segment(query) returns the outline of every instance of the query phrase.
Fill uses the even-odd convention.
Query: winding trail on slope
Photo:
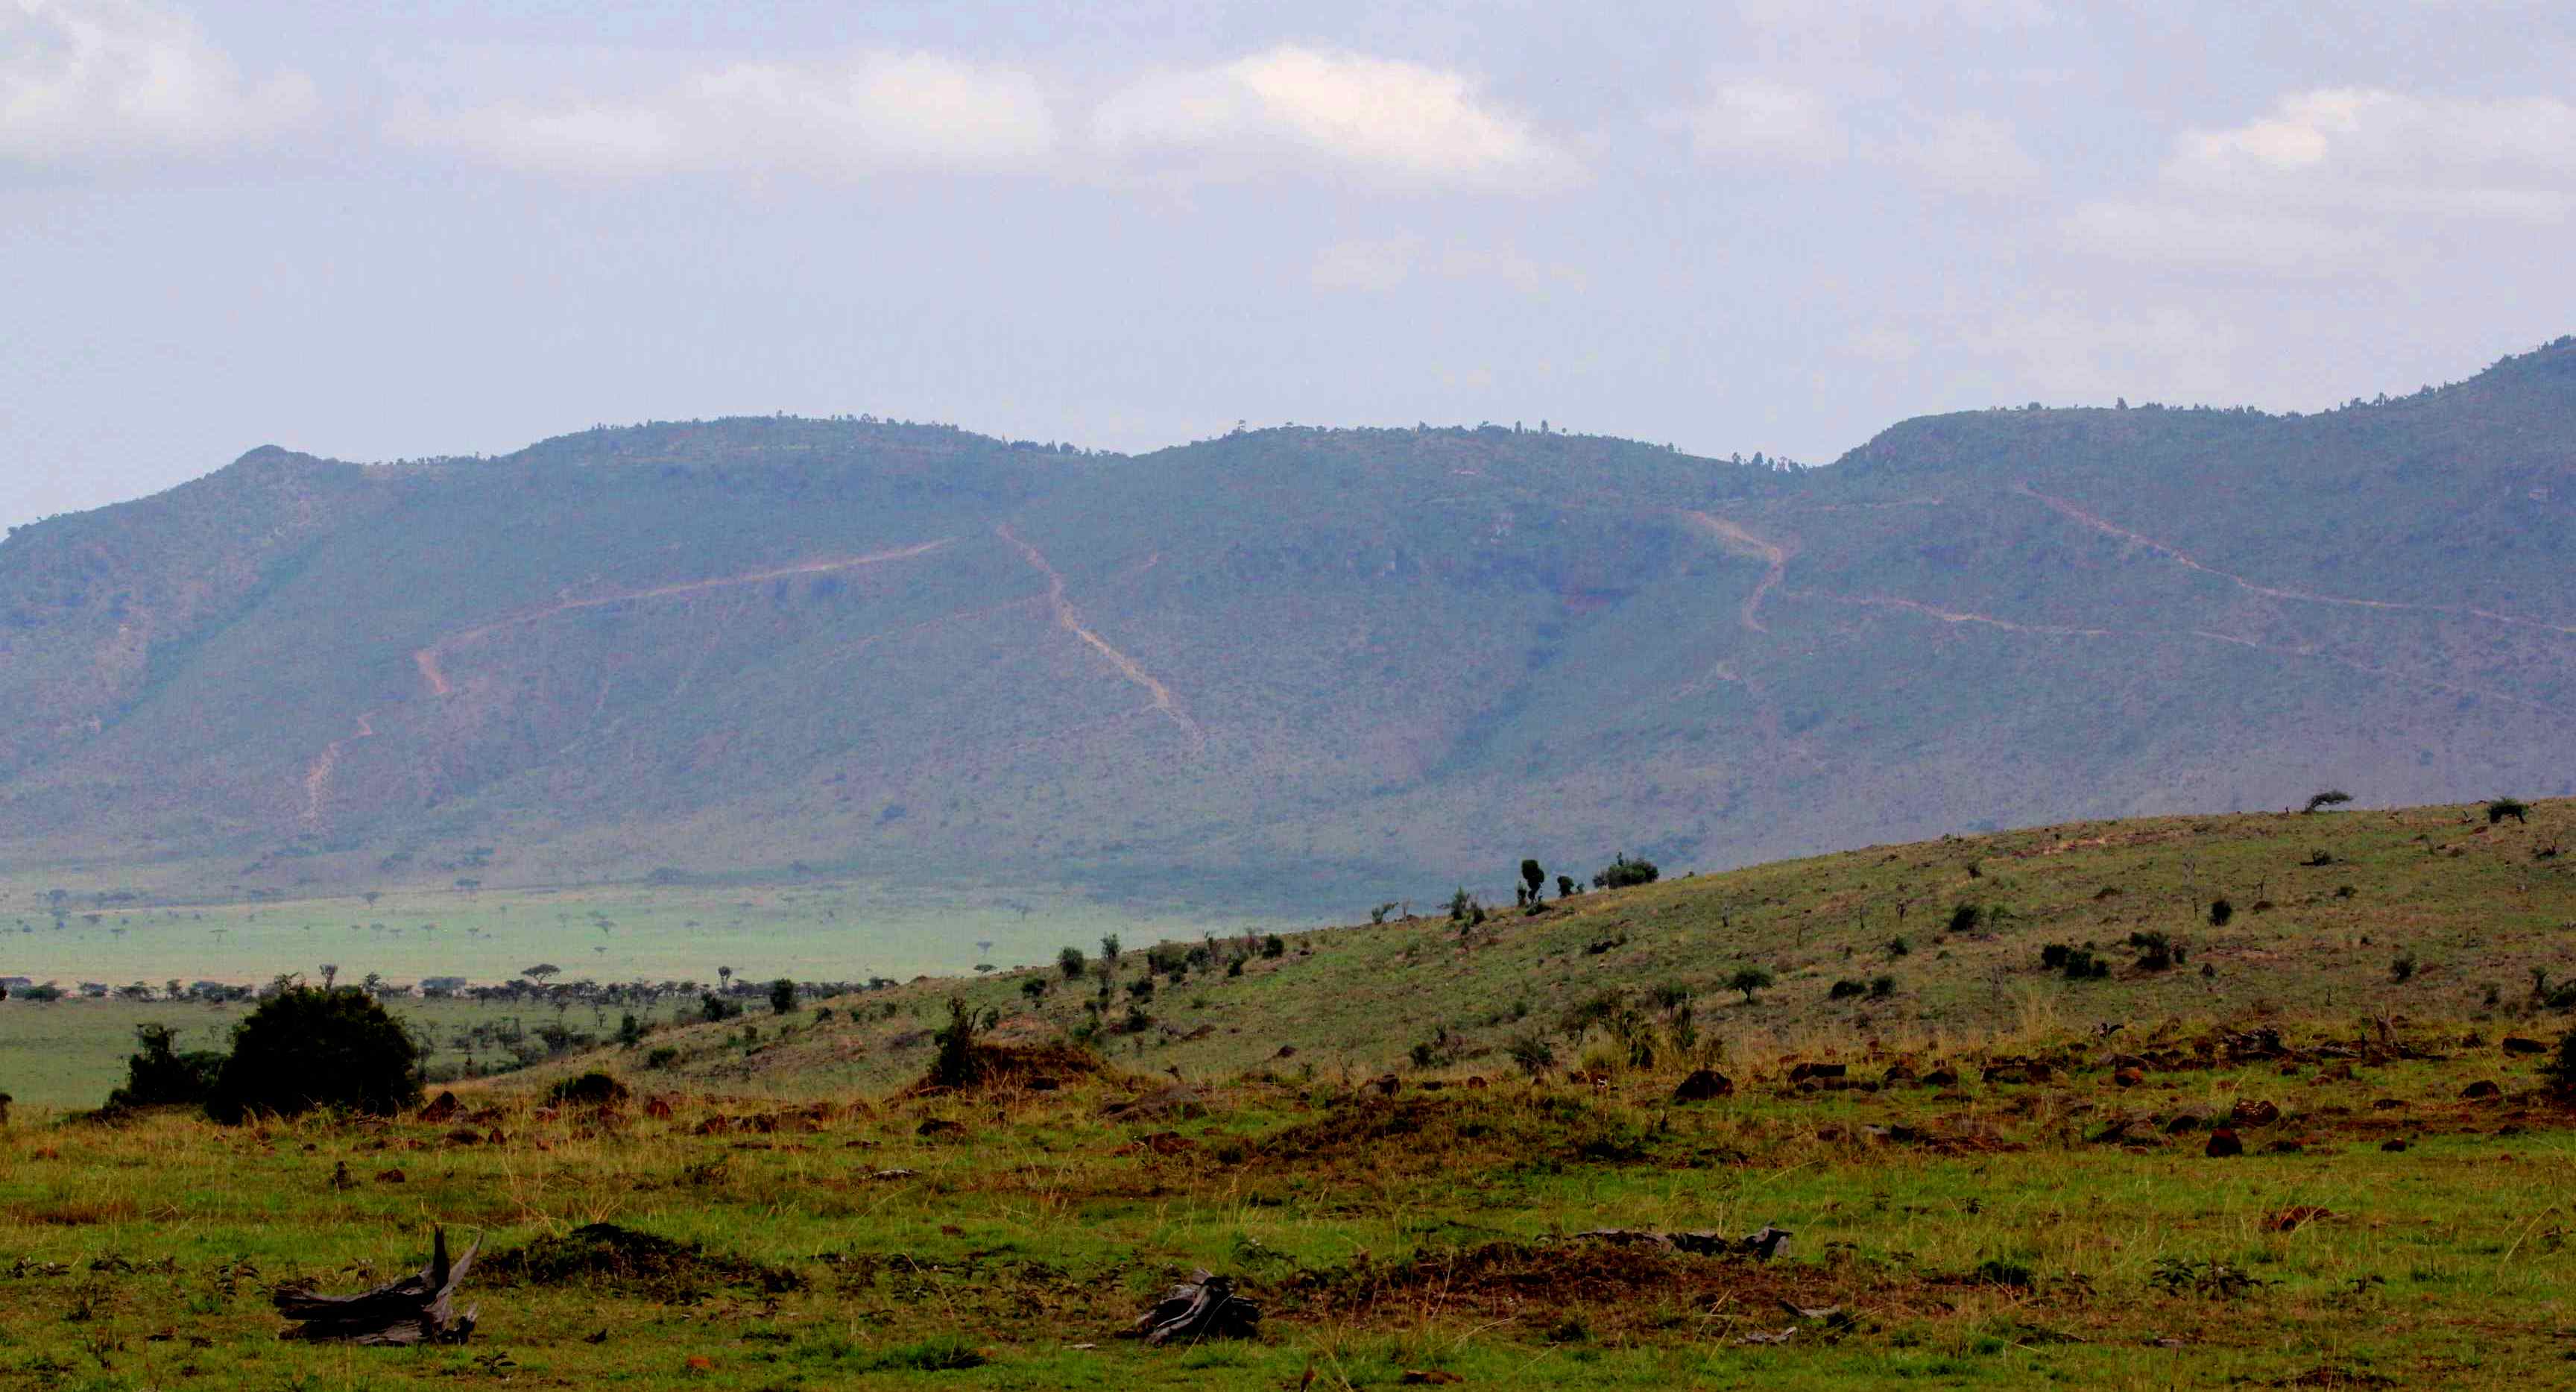
[[[343,751],[350,744],[375,737],[371,710],[360,715],[353,733],[327,745],[309,767],[303,782],[305,801],[302,822],[308,830],[320,830],[331,780]]]
[[[2511,704],[2563,719],[2570,715],[2565,709],[2509,693],[2457,683],[2344,657],[2314,645],[2282,645],[2206,629],[2106,629],[2026,624],[1982,614],[1946,610],[1914,600],[1878,595],[1843,595],[1810,591],[1794,592],[1799,599],[1866,607],[1891,608],[1950,624],[1977,624],[2015,633],[2045,636],[2123,639],[2151,642],[2185,637],[2224,644],[2266,654],[2320,661],[2380,679],[2407,683],[2442,692]]]
[[[1792,592],[1791,598],[1817,600],[1854,606],[1894,608],[1921,615],[1952,625],[1985,625],[2012,632],[2047,636],[2108,637],[2122,636],[2116,630],[2054,625],[2028,624],[1974,612],[1948,610],[1916,600],[1884,595],[1844,595],[1810,591]]]
[[[1732,554],[1766,561],[1768,568],[1764,576],[1740,607],[1741,622],[1750,631],[1768,634],[1768,629],[1758,615],[1763,598],[1782,582],[1792,550],[1791,546],[1761,537],[1733,521],[1705,511],[1685,510],[1681,515]]]
[[[2473,618],[2576,637],[2576,627],[2499,613],[2471,606],[2442,605],[2337,596],[2265,585],[2209,565],[2178,548],[2113,523],[2066,500],[2042,493],[2025,482],[2015,485],[2014,491],[2032,498],[2078,524],[2160,554],[2184,568],[2226,581],[2250,593],[2281,600],[2373,610],[2430,613]]]
[[[1150,694],[1152,707],[1181,726],[1192,738],[1195,751],[1205,749],[1206,733],[1182,708],[1170,689],[1134,661],[1081,622],[1080,615],[1068,598],[1066,582],[1038,549],[1015,534],[1007,524],[996,524],[996,534],[1020,552],[1024,559],[1045,578],[1048,586],[1047,598],[1057,626],[1086,643],[1124,676]]]
[[[560,614],[633,601],[676,596],[795,577],[835,572],[920,556],[946,547],[952,539],[943,538],[858,556],[815,561],[693,581],[614,592],[565,601],[448,634],[414,653],[414,662],[432,697],[447,697],[454,690],[441,665],[442,653],[502,630],[532,624]]]

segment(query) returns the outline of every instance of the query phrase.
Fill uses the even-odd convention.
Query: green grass
[[[2086,1387],[2281,1380],[2324,1369],[2363,1370],[2408,1385],[2554,1381],[2576,1266],[2556,1194],[2575,1154],[2563,1106],[2537,1098],[2528,1067],[2482,1051],[2443,1062],[2391,1062],[2322,1088],[2266,1064],[2158,1075],[2141,1094],[2087,1065],[2047,1086],[1802,1094],[1778,1089],[1779,1061],[1740,1064],[1746,1090],[1725,1104],[1664,1105],[1671,1074],[1629,1073],[1606,1089],[1511,1085],[1357,1102],[1337,1087],[1246,1080],[1209,1089],[1206,1116],[1116,1124],[1095,1113],[1143,1084],[1093,1083],[1053,1093],[850,1102],[806,1129],[697,1135],[706,1117],[757,1113],[741,1101],[682,1096],[669,1120],[630,1114],[611,1125],[484,1089],[506,1141],[459,1147],[442,1124],[294,1124],[228,1131],[175,1115],[104,1128],[21,1114],[0,1141],[0,1283],[14,1316],[0,1332],[0,1379],[51,1386],[386,1386],[435,1381],[708,1386],[1229,1387],[1391,1385],[1405,1369],[1447,1368],[1477,1385],[1611,1387],[2051,1380]],[[429,1221],[481,1231],[492,1253],[591,1222],[615,1222],[795,1275],[788,1291],[718,1274],[648,1283],[529,1284],[498,1263],[468,1285],[483,1322],[472,1346],[419,1352],[280,1344],[263,1292],[289,1280],[355,1288],[419,1262]],[[1113,1337],[1162,1285],[1195,1265],[1230,1272],[1268,1313],[1261,1339],[1240,1345],[1150,1351]],[[2300,1138],[2300,1152],[2205,1160],[2194,1136],[2135,1152],[2083,1139],[2105,1111],[2223,1104],[2242,1095],[2280,1099],[2289,1115],[2251,1139]],[[1746,1233],[1770,1222],[1797,1234],[1781,1261],[1646,1255],[1570,1236],[1600,1226]],[[1780,1300],[1848,1310],[1853,1325],[1766,1347],[1742,1341],[1793,1325]],[[2167,1263],[2224,1264],[2255,1279],[2231,1296],[2160,1284]],[[1971,1153],[1870,1139],[1871,1125],[1979,1136]],[[2495,1105],[2454,1100],[2469,1076],[2502,1076],[2515,1098]],[[2283,1232],[2274,1217],[2299,1204],[2333,1213]],[[1996,1262],[2028,1269],[2030,1286],[1980,1278]],[[1626,1138],[1618,1159],[1584,1158],[1605,1133]],[[918,1135],[929,1117],[965,1127],[958,1140]],[[360,1181],[344,1192],[326,1182],[340,1162]],[[2368,1106],[2380,1096],[2406,1102],[2398,1121]]]
[[[714,980],[720,964],[761,979],[843,980],[970,972],[980,962],[1007,965],[1049,958],[1064,934],[1121,933],[1133,942],[1271,922],[1261,917],[1142,911],[1003,887],[970,892],[852,880],[665,887],[625,885],[513,891],[395,890],[371,902],[360,896],[95,907],[75,903],[57,927],[36,881],[22,877],[0,887],[0,974],[63,982],[265,981],[283,971],[318,975],[322,962],[339,963],[350,980],[371,971],[402,983],[451,974],[479,982],[503,981],[542,961],[562,967],[565,981]]]
[[[310,1120],[228,1130],[182,1114],[104,1125],[21,1104],[0,1145],[0,1387],[580,1386],[1126,1388],[1396,1385],[1406,1371],[1447,1370],[1475,1386],[2556,1385],[2576,1286],[2576,1111],[2504,1037],[2556,1038],[2572,1021],[2532,999],[2527,967],[2559,965],[2570,883],[2545,850],[2576,810],[2554,803],[2495,831],[2460,810],[2115,823],[1877,850],[1600,895],[1462,937],[1444,921],[1336,929],[1155,992],[1154,1012],[1202,1037],[1106,1037],[1111,1073],[1050,1089],[914,1094],[947,991],[1023,1005],[1016,980],[926,981],[826,1003],[834,1013],[657,1029],[670,1069],[618,1049],[458,1087],[475,1122]],[[468,1285],[483,1325],[465,1349],[367,1350],[280,1343],[265,1292],[290,1280],[355,1289],[419,1263],[430,1223],[480,1232],[496,1256],[595,1222],[701,1244],[717,1266],[645,1284],[515,1277],[501,1259]],[[1197,1266],[1230,1274],[1267,1315],[1254,1342],[1152,1351],[1114,1337],[1163,1287]],[[1772,1223],[1795,1234],[1785,1259],[1662,1253],[1578,1236],[1603,1227],[1746,1234]],[[1897,1061],[1959,1068],[1956,1088],[1796,1089],[1790,1065],[1827,1057],[1869,1082]],[[619,1116],[543,1108],[545,1083],[589,1066],[614,1070],[640,1094]],[[2040,970],[2040,946],[2088,937],[2120,965],[2103,981]],[[2243,1101],[2275,1104],[2234,1159],[2204,1155],[2204,1128]],[[1047,1041],[1081,1015],[1058,987],[996,1038]],[[1189,1087],[1186,1110],[1120,1122],[1103,1109],[1174,1084]],[[1726,1100],[1672,1104],[1681,1073],[1708,1063],[1736,1081]],[[2185,944],[2181,968],[2144,972],[2124,940],[2149,929]],[[1560,1062],[1526,1082],[1497,1047],[1516,1033],[1544,1039]],[[2223,1039],[2261,1025],[2283,1031],[2294,1058],[2229,1057]],[[1896,1000],[1829,1000],[1833,979],[1897,974]],[[2042,1082],[1983,1081],[1981,1065],[2030,1056],[2053,1067]],[[1780,978],[1751,1004],[1716,987],[1750,961]],[[1966,900],[2011,910],[1968,933],[1937,932]],[[1566,1017],[1604,989],[1622,993],[1607,1023]],[[1443,1058],[1405,1060],[1436,1022],[1450,1026]],[[2424,965],[2401,984],[2382,959],[2404,948]],[[2204,900],[2224,893],[2239,913],[2211,928]],[[1832,1325],[1790,1314],[1782,1303],[1847,1313]],[[1909,951],[1886,950],[1902,901]],[[1356,1086],[1396,1069],[1392,1099]]]
[[[2534,1012],[2532,972],[2576,980],[2576,860],[2537,853],[2576,841],[2576,802],[2537,804],[2527,825],[2488,826],[2475,806],[2336,814],[2203,817],[2087,823],[1860,851],[1584,896],[1532,917],[1504,910],[1469,932],[1438,917],[1295,934],[1284,958],[1247,957],[1241,975],[1196,968],[1180,986],[1158,979],[1144,1033],[1103,1035],[1101,1046],[1122,1066],[1211,1077],[1265,1064],[1335,1078],[1406,1068],[1414,1045],[1445,1040],[1438,1056],[1488,1074],[1510,1073],[1509,1042],[1538,1035],[1569,1065],[1602,1040],[1564,1027],[1569,1013],[1607,994],[1661,1028],[1686,1011],[1700,1040],[1741,1051],[1846,1050],[1866,1040],[1912,1045],[2167,1019],[2360,1020],[2389,1014],[2509,1021]],[[835,1020],[744,1040],[737,1027],[692,1026],[652,1041],[681,1051],[681,1077],[783,1094],[890,1086],[918,1074],[951,991],[1003,1012],[1003,1039],[1049,1038],[1082,1025],[1097,979],[1068,985],[1049,967],[973,980],[936,979],[837,1003]],[[2108,978],[2074,983],[2041,965],[2050,944],[2089,945],[2115,966]],[[2162,931],[2185,955],[2171,970],[2142,970],[2130,934]],[[1893,977],[1892,995],[1831,999],[1833,982]],[[1777,978],[1750,1003],[1725,983],[1749,965]],[[1108,1017],[1123,1018],[1142,959],[1130,951]],[[1945,931],[1961,904],[1991,910],[1967,933]],[[2236,909],[2225,928],[2209,924],[2208,903],[2224,896]],[[1034,1004],[1021,991],[1032,977],[1050,983]],[[2402,953],[2417,963],[2403,982],[2390,969]],[[1218,961],[1243,950],[1221,939]]]

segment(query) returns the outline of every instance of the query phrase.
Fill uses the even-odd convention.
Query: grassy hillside
[[[461,1086],[452,1111],[223,1128],[175,1111],[103,1124],[24,1107],[0,1129],[0,1380],[33,1387],[567,1384],[799,1387],[1986,1386],[2532,1386],[2561,1382],[2576,1261],[2558,1200],[2576,1105],[2545,1071],[2567,1007],[2534,997],[2533,965],[2559,974],[2575,897],[2555,848],[2576,810],[2558,802],[2494,826],[2470,808],[2098,824],[1896,847],[1598,895],[1460,935],[1441,922],[1343,928],[1155,992],[1151,1010],[1206,1037],[1114,1039],[1105,1070],[1051,1045],[995,1052],[965,1088],[921,1088],[920,1024],[958,983],[929,981],[826,1003],[833,1013],[656,1032],[637,1052],[597,1055],[637,1092],[607,1107],[551,1103],[531,1074]],[[421,1263],[431,1222],[485,1243],[466,1292],[481,1321],[465,1347],[374,1350],[280,1341],[271,1288],[359,1289]],[[1153,1348],[1117,1337],[1170,1284],[1203,1267],[1262,1309],[1254,1336]],[[2088,938],[2116,964],[2079,982],[2036,970],[2041,945]],[[1533,1077],[1484,1049],[1518,1030],[1561,1055]],[[1033,1044],[1068,1017],[1062,989],[995,1036]],[[2143,972],[2125,934],[2155,930],[2182,942],[2176,966]],[[1752,1005],[1723,1003],[1723,981],[1751,961],[1781,978]],[[1893,975],[1894,996],[1832,1001],[1830,979]],[[1569,1029],[1563,1011],[1608,989],[1635,1006]],[[1401,1060],[1439,1022],[1459,1036],[1453,1059]],[[1721,1070],[1732,1090],[1681,1101],[1690,1069]],[[978,999],[1019,1000],[1006,978],[965,985]],[[1942,932],[1961,904],[2006,912]],[[1789,1234],[1764,1257],[1744,1241],[1769,1227]]]
[[[1257,1067],[1337,1078],[1404,1072],[1511,1074],[1511,1042],[1538,1040],[1566,1067],[1614,1059],[1638,1040],[1664,1052],[1850,1054],[1869,1047],[1935,1052],[1954,1042],[2175,1022],[2330,1021],[2351,1029],[2374,1019],[2554,1020],[2575,1001],[2538,999],[2576,978],[2575,804],[2560,800],[2491,826],[2480,805],[2088,823],[1860,851],[1557,900],[1533,917],[1504,906],[1468,929],[1443,914],[1290,936],[1274,959],[1254,939],[1218,938],[1213,963],[1157,977],[1149,1000],[1130,994],[1146,973],[1144,944],[1127,942],[1097,1043],[1121,1067],[1206,1078]],[[1093,968],[1079,983],[1051,967],[927,981],[830,1003],[833,1019],[754,1017],[657,1033],[674,1085],[806,1097],[888,1088],[921,1076],[950,993],[1002,1015],[999,1039],[1043,1041],[1081,1029],[1100,990],[1097,942],[1083,939]],[[2090,949],[2108,974],[2076,981],[2042,963],[2050,945]],[[2148,969],[2135,935],[2161,933],[2180,956],[2169,968]],[[1774,978],[1749,999],[1727,983],[1750,967]],[[1151,1017],[1142,1031],[1122,1027],[1131,1006]]]
[[[81,888],[157,863],[207,897],[227,884],[288,895],[434,887],[474,847],[493,887],[806,867],[889,882],[1040,884],[1143,904],[1192,898],[1306,914],[1620,847],[1711,868],[1987,826],[2270,806],[2337,784],[2375,805],[2576,790],[2559,750],[2576,720],[2576,592],[2564,563],[2576,519],[2576,342],[2560,342],[2446,389],[2305,417],[2169,408],[1979,411],[1900,424],[1832,468],[1786,470],[1607,439],[1499,429],[1263,429],[1128,459],[875,420],[749,419],[585,431],[503,458],[357,467],[266,450],[163,498],[21,529],[0,548],[0,696],[17,715],[0,753],[0,855]]]

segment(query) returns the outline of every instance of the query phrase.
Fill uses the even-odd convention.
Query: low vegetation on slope
[[[962,981],[930,980],[771,1015],[655,1032],[626,1058],[684,1085],[796,1095],[893,1086],[920,1073],[952,992],[999,1017],[997,1039],[1082,1038],[1124,1066],[1205,1077],[1266,1064],[1305,1077],[1464,1067],[1512,1073],[1514,1053],[1561,1063],[1796,1048],[1923,1047],[2010,1032],[2177,1020],[2434,1018],[2504,1020],[2576,1010],[2576,803],[2558,801],[2490,821],[2485,805],[2088,823],[1889,847],[1560,898],[1552,878],[1537,912],[1498,906],[1455,920],[1445,910],[1284,938],[1222,938],[1157,946],[1125,943],[1113,966],[1097,942],[1066,945],[1083,958]]]

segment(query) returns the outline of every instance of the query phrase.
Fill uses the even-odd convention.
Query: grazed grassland
[[[1451,1372],[1471,1384],[1627,1387],[2056,1381],[2079,1386],[2548,1384],[2564,1377],[2576,1266],[2569,1109],[2539,1092],[2530,1063],[2445,1034],[2395,1042],[2293,1041],[2294,1058],[2187,1063],[2120,1086],[2093,1041],[2013,1041],[2060,1064],[2043,1083],[1984,1082],[1972,1054],[1958,1086],[1796,1091],[1777,1060],[1737,1065],[1734,1097],[1677,1106],[1670,1071],[1626,1069],[1594,1082],[1413,1079],[1388,1098],[1270,1076],[1174,1091],[1167,1079],[1064,1079],[1065,1087],[788,1105],[690,1094],[608,1112],[556,1111],[487,1084],[464,1093],[470,1119],[300,1123],[229,1131],[177,1115],[106,1126],[20,1113],[0,1144],[0,1380],[24,1387],[335,1387],[527,1385],[1197,1387],[1390,1386],[1408,1372]],[[464,1349],[369,1350],[281,1344],[264,1293],[281,1282],[368,1285],[420,1260],[431,1221],[483,1233],[482,1330]],[[1194,1265],[1233,1273],[1268,1316],[1256,1342],[1152,1351],[1114,1337],[1151,1293]],[[703,1246],[703,1259],[625,1276],[547,1257],[540,1240],[604,1221]],[[1748,1233],[1769,1222],[1795,1232],[1785,1256],[1699,1255],[1575,1236],[1600,1227]],[[2248,1155],[2207,1158],[2207,1127],[2260,1100],[2282,1116],[2237,1128]],[[1116,1121],[1103,1108],[1158,1094],[1174,1105]],[[2196,1040],[2178,1032],[2133,1046],[2189,1056]],[[1875,1081],[1887,1061],[1852,1058],[1852,1080]],[[2499,1099],[2461,1099],[2481,1079],[2502,1085]]]
[[[1002,1044],[1058,1049],[1098,979],[933,981],[655,1034],[593,1057],[639,1094],[610,1112],[545,1108],[538,1092],[565,1064],[458,1088],[465,1117],[221,1127],[173,1114],[106,1124],[21,1106],[0,1142],[0,1387],[710,1386],[1223,1387],[1378,1387],[1445,1372],[1476,1386],[2557,1385],[2576,1351],[2576,1111],[2542,1072],[2568,1017],[2570,878],[2555,849],[2572,809],[2555,803],[2493,828],[2470,809],[2104,824],[1872,851],[1586,897],[1535,916],[1385,924],[1290,938],[1276,958],[1221,939],[1209,963],[1131,997],[1144,963],[1125,953],[1104,1019],[1140,1008],[1153,1022],[1096,1038],[1108,1071],[1042,1063],[1054,1085],[917,1091],[950,992],[1003,1009]],[[370,1285],[422,1260],[431,1222],[483,1234],[482,1329],[464,1349],[368,1350],[281,1344],[265,1293],[280,1282]],[[1195,1266],[1232,1274],[1268,1314],[1257,1341],[1153,1350],[1114,1337],[1155,1292]],[[702,1247],[638,1271],[601,1271],[546,1244],[600,1222]],[[1584,1237],[1598,1228],[1746,1235],[1770,1223],[1795,1234],[1775,1259]],[[2076,981],[2039,963],[2047,944],[2096,949],[2107,974]],[[1728,1075],[1728,1095],[1681,1104],[1674,1089],[1697,1066]],[[2159,930],[2188,950],[2159,971],[2127,935]],[[1777,977],[1749,999],[1724,983],[1748,964]],[[1832,983],[1883,977],[1893,990],[1834,997]],[[1822,1061],[1847,1072],[1798,1084],[1793,1069]],[[2221,1125],[2245,1153],[2207,1153]]]

